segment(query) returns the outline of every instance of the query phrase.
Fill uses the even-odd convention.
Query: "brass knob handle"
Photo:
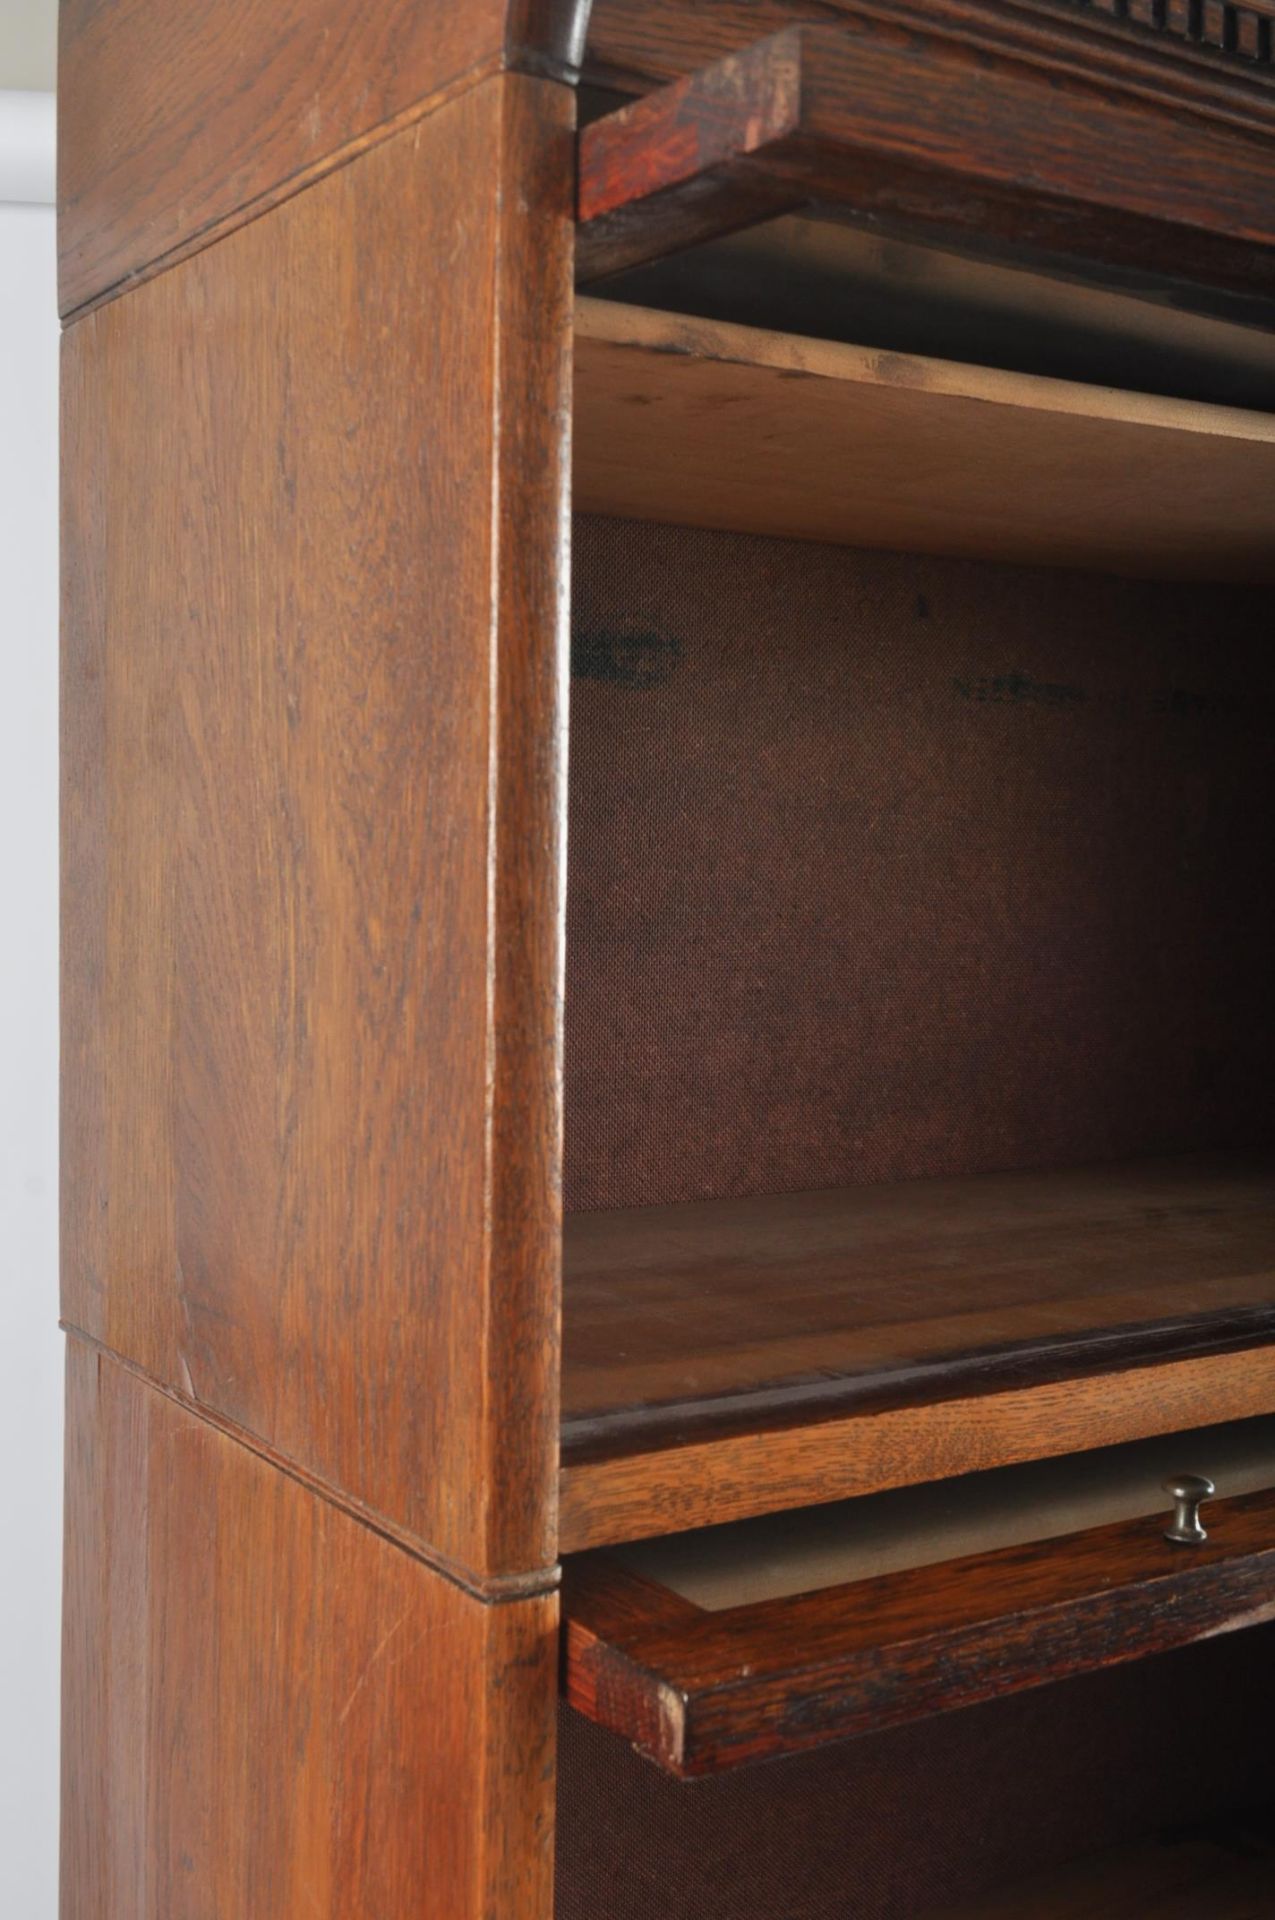
[[[1203,1500],[1214,1495],[1216,1490],[1213,1481],[1204,1475],[1187,1473],[1169,1477],[1163,1483],[1164,1489],[1173,1497],[1175,1504],[1173,1523],[1165,1532],[1164,1539],[1176,1544],[1200,1545],[1207,1540],[1207,1531],[1201,1523],[1199,1509]]]

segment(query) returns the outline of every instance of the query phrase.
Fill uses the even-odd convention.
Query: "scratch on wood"
[[[412,1609],[407,1608],[382,1637],[361,1670],[337,1720],[338,1728],[343,1725],[373,1672],[381,1661],[387,1648],[406,1623]],[[398,1657],[405,1658],[418,1647],[426,1636],[427,1630],[416,1637],[412,1642]]]

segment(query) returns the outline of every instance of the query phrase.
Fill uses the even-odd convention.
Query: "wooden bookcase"
[[[763,0],[218,5],[64,4],[62,9],[64,1320],[69,1335],[63,1920],[593,1920],[844,1914],[837,1809],[856,1812],[857,1913],[1131,1912],[1130,1895],[1275,1899],[1252,1805],[1275,1791],[1260,1739],[1275,1602],[1275,928],[1269,593],[1275,570],[1275,99],[1271,6]],[[1205,1544],[1168,1543],[1166,1473],[1213,1476]],[[1079,1742],[1078,1700],[1134,1780],[1116,1807]]]

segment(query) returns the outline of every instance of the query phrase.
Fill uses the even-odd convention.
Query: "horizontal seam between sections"
[[[444,1556],[343,1491],[308,1470],[260,1437],[203,1403],[193,1399],[153,1376],[143,1367],[67,1319],[58,1322],[68,1336],[116,1364],[141,1383],[194,1416],[406,1554],[483,1604],[505,1604],[554,1592],[560,1586],[561,1568],[555,1565],[529,1573],[482,1576]]]
[[[508,72],[529,73],[534,77],[553,78],[531,63],[525,68],[499,52],[443,82],[435,90],[388,119],[351,138],[330,153],[273,183],[249,200],[175,242],[171,247],[95,293],[89,294],[60,314],[64,329],[177,266],[268,213],[363,155],[450,105],[487,80]],[[64,216],[59,204],[59,231]]]

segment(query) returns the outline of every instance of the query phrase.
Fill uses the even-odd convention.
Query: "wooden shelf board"
[[[1214,1502],[1208,1538],[1185,1552],[1165,1541],[1163,1515],[1152,1513],[1049,1540],[1027,1543],[789,1596],[731,1603],[711,1612],[615,1554],[586,1555],[568,1565],[564,1582],[564,1691],[573,1707],[619,1733],[665,1770],[684,1780],[801,1751],[1183,1646],[1275,1618],[1275,1495],[1265,1491]]]
[[[563,1433],[568,1450],[622,1449],[638,1437],[666,1442],[701,1432],[940,1394],[990,1381],[1016,1385],[1251,1337],[1275,1337],[1275,1161],[1212,1156],[1133,1162],[1060,1172],[984,1175],[569,1216],[566,1227]]]
[[[826,542],[1151,577],[1260,582],[1275,580],[1275,416],[804,338],[580,297],[576,307],[574,497],[576,508],[611,515]]]
[[[565,1231],[562,1474],[564,1550],[800,1504],[1273,1410],[1275,1383],[1275,1158],[1216,1155],[1134,1162],[1059,1172],[1002,1174],[569,1216]]]

